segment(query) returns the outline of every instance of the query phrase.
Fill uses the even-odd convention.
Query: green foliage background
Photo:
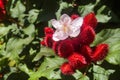
[[[7,18],[3,21],[1,21],[0,26],[0,80],[120,80],[120,47],[120,20],[119,1],[117,0],[8,0],[8,2],[6,6],[7,14]],[[48,48],[44,47],[40,45],[40,42],[44,36],[44,34],[43,30],[45,26],[49,26],[52,27],[50,21],[51,19],[55,18],[60,19],[58,18],[62,15],[61,14],[65,13],[70,15],[74,13],[84,16],[90,12],[94,12],[96,15],[98,21],[98,25],[96,29],[96,33],[97,33],[95,41],[90,46],[94,46],[100,43],[105,43],[109,44],[109,52],[107,56],[104,61],[101,61],[95,64],[91,64],[87,69],[79,70],[78,69],[74,75],[68,76],[63,75],[59,69],[60,65],[66,60],[64,59],[56,56],[52,50]]]

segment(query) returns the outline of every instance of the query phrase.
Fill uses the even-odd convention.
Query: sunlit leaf
[[[60,3],[60,6],[57,12],[56,11],[56,16],[58,20],[63,10],[64,9],[65,9],[71,6],[71,5],[65,2],[61,2],[63,3]]]
[[[22,30],[29,36],[27,38],[23,39],[17,37],[13,37],[8,40],[6,47],[6,51],[4,55],[7,55],[7,57],[10,57],[8,58],[18,60],[19,59],[19,55],[26,45],[28,45],[34,38],[35,28],[34,30],[34,25],[31,24],[31,25],[24,29]]]
[[[37,19],[39,12],[39,10],[35,9],[31,10],[29,12],[28,20],[30,23],[34,23]]]
[[[7,34],[11,29],[15,29],[16,27],[16,25],[15,24],[11,24],[13,25],[9,25],[7,28],[5,25],[0,26],[0,38],[6,35],[7,35]]]
[[[74,76],[76,80],[90,80],[88,76],[85,75],[81,72],[77,70],[76,73],[73,74],[73,76]]]
[[[40,57],[47,56],[51,56],[55,55],[54,51],[51,49],[47,47],[41,47],[41,51],[38,53],[37,54],[35,58],[34,57],[33,61],[37,61],[38,60],[42,58]]]
[[[22,2],[19,0],[18,0],[16,4],[15,4],[12,5],[10,10],[11,14],[11,15],[13,18],[17,18],[21,16],[25,11],[26,9]],[[14,5],[16,6],[14,7],[13,5]]]
[[[94,78],[93,76],[94,80],[109,80],[110,73],[111,74],[115,72],[116,71],[112,70],[106,70],[103,68],[99,66],[95,65],[93,67],[93,74]]]
[[[118,15],[115,15],[113,11],[107,6],[103,4],[104,5],[101,5],[101,1],[100,0],[96,0],[96,2],[94,3],[90,3],[86,5],[81,5],[78,7],[78,11],[80,14],[80,15],[84,16],[89,13],[92,12],[94,12],[96,15],[97,21],[102,23],[111,22],[119,22],[119,20],[117,16]],[[98,6],[99,6],[99,7],[98,8]],[[96,10],[96,8],[97,8],[97,9]]]
[[[45,58],[45,60],[44,61],[35,73],[34,71],[32,75],[31,73],[29,80],[34,80],[35,79],[36,80],[43,76],[49,79],[60,79],[61,77],[60,78],[60,73],[59,69],[60,65],[64,62],[64,59],[62,58],[56,57],[54,58]]]

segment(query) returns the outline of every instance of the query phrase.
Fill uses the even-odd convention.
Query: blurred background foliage
[[[120,9],[119,0],[8,0],[7,4],[5,6],[7,13],[5,16],[5,19],[0,21],[0,80],[119,80],[120,78],[120,48],[119,50],[120,44],[120,14],[119,7]],[[98,25],[96,29],[96,33],[97,33],[95,41],[90,46],[94,46],[100,43],[105,43],[109,44],[109,51],[108,55],[104,61],[101,61],[95,64],[94,63],[89,66],[87,70],[85,69],[81,70],[77,70],[75,74],[68,76],[63,75],[59,69],[60,66],[65,60],[56,56],[52,50],[48,48],[44,47],[40,45],[40,42],[44,36],[44,27],[48,26],[52,27],[50,21],[51,19],[55,18],[60,19],[58,18],[62,15],[61,14],[65,13],[69,15],[74,14],[78,14],[83,17],[90,12],[94,12],[98,21]]]

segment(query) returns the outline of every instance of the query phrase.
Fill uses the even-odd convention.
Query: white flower
[[[60,20],[59,21],[54,19],[52,19],[52,24],[55,29],[56,29],[55,33],[53,35],[53,40],[56,41],[63,40],[69,37],[75,37],[79,35],[81,26],[82,26],[83,22],[83,18],[81,17],[79,17],[73,20],[66,14],[63,14],[60,18]]]

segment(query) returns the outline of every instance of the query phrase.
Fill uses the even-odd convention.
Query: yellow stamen
[[[64,33],[65,32],[69,31],[68,30],[68,29],[65,25],[63,28]]]

